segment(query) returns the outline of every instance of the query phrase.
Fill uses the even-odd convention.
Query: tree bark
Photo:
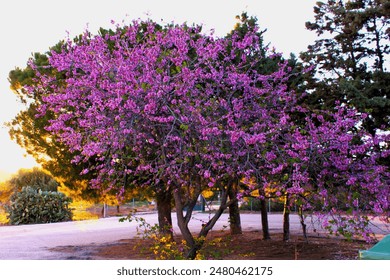
[[[187,209],[191,211],[187,211],[186,215],[184,217],[182,198],[180,193],[180,189],[175,189],[173,194],[175,203],[175,206],[177,218],[177,224],[179,228],[183,238],[191,249],[191,250],[195,250],[194,255],[195,254],[193,258],[195,258],[197,250],[194,249],[196,249],[196,245],[195,240],[193,236],[188,227],[189,219],[189,215],[190,215],[192,211],[191,210],[193,209]]]
[[[268,215],[267,210],[267,201],[266,199],[262,199],[260,202],[261,212],[261,220],[262,226],[263,238],[264,240],[268,240],[271,239],[269,231]]]
[[[108,216],[108,207],[106,203],[104,203],[102,209],[101,214],[103,218],[109,217]]]
[[[229,187],[228,192],[228,196],[230,201],[232,201],[232,204],[230,204],[229,209],[229,215],[230,231],[232,235],[238,234],[242,234],[242,231],[241,222],[239,209],[237,197],[237,189],[235,184],[233,184],[232,187]]]
[[[171,204],[172,200],[172,195],[170,191],[171,190],[159,190],[156,194],[156,200],[158,216],[159,230],[161,234],[166,235],[173,237],[172,228],[172,215],[171,217],[172,208]]]
[[[298,210],[299,218],[300,218],[300,222],[302,227],[303,235],[305,239],[305,242],[308,243],[307,231],[306,229],[307,227],[304,221],[303,210],[301,205]]]
[[[289,216],[290,212],[289,205],[289,198],[287,193],[285,196],[284,206],[283,219],[283,241],[288,241],[290,238],[290,221]]]

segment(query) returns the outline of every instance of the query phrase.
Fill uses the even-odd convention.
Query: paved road
[[[131,223],[127,222],[120,223],[118,217],[114,217],[96,220],[67,222],[63,223],[32,225],[10,226],[0,226],[0,260],[6,260],[63,259],[67,257],[62,253],[49,250],[59,246],[73,246],[99,244],[118,241],[122,239],[127,239],[136,236],[136,222]],[[244,230],[261,230],[260,219],[260,214],[241,214],[242,224]],[[209,220],[209,215],[205,213],[195,213],[190,224],[191,230],[197,231],[203,222]],[[280,232],[282,227],[282,218],[281,214],[271,214],[269,217],[270,232]],[[290,224],[291,232],[298,232],[301,230],[299,221],[297,215],[291,215]],[[153,224],[157,223],[157,213],[137,214],[143,217],[149,224]],[[228,215],[224,214],[217,223],[214,229],[221,229],[225,226],[228,226]],[[314,228],[309,223],[308,228],[309,232]],[[178,227],[174,226],[175,232],[179,232]],[[175,214],[173,218],[175,221]]]

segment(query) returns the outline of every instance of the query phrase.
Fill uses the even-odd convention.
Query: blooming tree
[[[43,115],[50,111],[54,117],[46,129],[57,136],[72,151],[78,151],[73,163],[93,163],[81,173],[95,172],[98,176],[92,182],[94,187],[109,190],[115,189],[120,197],[128,184],[154,189],[157,195],[163,193],[165,198],[157,202],[170,210],[171,197],[174,198],[179,228],[190,249],[187,257],[194,258],[204,239],[225,209],[237,199],[229,195],[234,188],[237,192],[240,182],[247,182],[254,178],[258,187],[262,189],[272,182],[278,182],[277,194],[291,194],[294,201],[310,192],[313,199],[321,196],[330,206],[337,197],[331,193],[342,187],[366,183],[364,190],[381,199],[377,203],[373,199],[372,209],[388,210],[388,188],[380,187],[387,182],[383,178],[384,169],[376,166],[376,158],[369,155],[373,142],[366,138],[359,146],[350,145],[354,138],[348,131],[357,124],[356,115],[341,114],[327,120],[321,115],[312,115],[296,105],[294,92],[289,91],[286,83],[290,76],[289,68],[284,63],[272,74],[259,74],[256,56],[263,50],[255,27],[242,35],[233,33],[227,38],[218,38],[201,33],[201,27],[170,25],[162,27],[151,21],[135,21],[129,25],[96,37],[86,32],[77,43],[68,40],[61,52],[53,52],[50,58],[50,66],[64,74],[61,78],[37,73],[41,82],[35,90],[48,91],[39,109]],[[196,239],[188,227],[197,198],[204,189],[209,187],[218,188],[222,194],[222,204],[214,216],[204,224]],[[330,179],[332,172],[336,172],[346,182]],[[307,118],[298,122],[293,113],[306,114]],[[170,222],[170,213],[158,217]],[[321,164],[323,168],[312,170],[313,164]],[[354,194],[345,200],[353,203]],[[304,207],[311,207],[306,198]],[[348,118],[341,122],[340,116]]]
[[[355,110],[340,105],[335,113],[325,112],[312,112],[301,109],[301,113],[306,115],[304,124],[296,125],[295,121],[290,121],[290,130],[275,140],[277,149],[266,152],[265,158],[267,162],[264,166],[268,172],[266,177],[268,186],[272,186],[272,190],[275,196],[284,197],[287,210],[296,204],[301,210],[312,211],[323,220],[323,226],[331,232],[347,236],[358,235],[370,240],[372,236],[368,223],[371,217],[378,217],[388,223],[390,194],[389,190],[389,173],[386,166],[378,164],[379,160],[388,157],[388,150],[385,143],[389,141],[387,135],[378,135],[374,136],[358,126],[366,116],[358,114]]]

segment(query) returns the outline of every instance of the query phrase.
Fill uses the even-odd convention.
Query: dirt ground
[[[261,232],[245,232],[241,235],[232,236],[227,232],[212,232],[207,239],[204,248],[201,252],[205,259],[234,260],[238,259],[243,260],[350,260],[357,259],[359,250],[366,249],[372,246],[362,241],[348,241],[332,237],[311,236],[308,243],[300,236],[292,235],[289,242],[283,242],[281,234],[273,235],[271,240],[262,240]],[[66,259],[112,260],[126,260],[131,259],[144,260],[157,259],[151,248],[154,244],[148,239],[136,238],[123,240],[114,243],[100,244],[93,244],[86,246],[68,246],[55,248],[52,250],[61,253],[66,253]]]

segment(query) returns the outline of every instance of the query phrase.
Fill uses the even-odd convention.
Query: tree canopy
[[[318,2],[314,8],[315,18],[314,22],[306,22],[307,29],[316,32],[319,38],[302,55],[303,60],[314,66],[312,76],[309,80],[309,88],[313,92],[307,96],[306,103],[316,108],[323,108],[330,109],[334,107],[336,100],[354,107],[360,112],[368,113],[369,117],[364,120],[365,127],[372,133],[376,133],[377,129],[389,129],[389,123],[390,103],[388,99],[390,87],[389,58],[390,47],[389,43],[390,39],[390,9],[389,2],[385,0],[363,0],[341,1],[329,0],[325,2]]]

